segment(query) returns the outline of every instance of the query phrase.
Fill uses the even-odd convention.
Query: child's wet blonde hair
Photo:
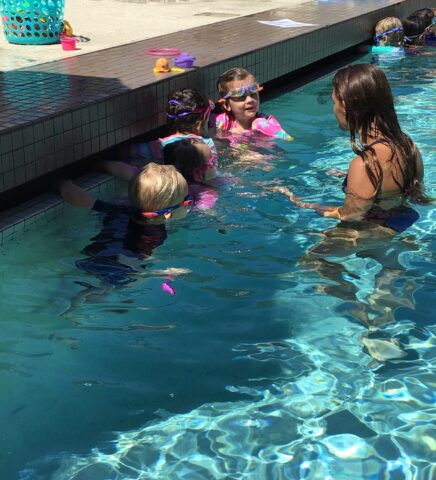
[[[171,165],[160,165],[152,162],[144,166],[140,173],[131,180],[129,187],[129,198],[133,211],[133,218],[136,223],[147,223],[147,219],[141,216],[140,212],[152,212],[156,210],[164,209],[182,202],[188,192],[188,186],[184,177]]]
[[[395,17],[386,17],[379,21],[375,26],[374,32],[375,36],[379,38],[378,44],[382,46],[402,46],[404,43],[404,33],[402,29],[402,22],[399,18]],[[401,26],[401,29],[383,36],[381,35],[384,33],[396,28]]]

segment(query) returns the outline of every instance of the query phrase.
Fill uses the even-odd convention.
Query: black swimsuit
[[[405,205],[402,205],[386,210],[376,203],[377,199],[374,204],[363,217],[367,220],[372,221],[383,226],[391,229],[397,232],[402,232],[415,223],[419,218],[418,212],[409,206]],[[342,188],[343,192],[347,194],[347,183],[348,175],[346,175],[343,181]],[[376,144],[381,143],[388,143],[383,139],[377,139],[369,145],[371,147]]]

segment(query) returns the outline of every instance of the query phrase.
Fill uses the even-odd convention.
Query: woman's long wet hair
[[[368,142],[368,134],[374,137],[383,139],[383,143],[389,146],[391,150],[391,160],[393,164],[393,179],[403,195],[415,201],[425,203],[430,200],[423,194],[420,178],[419,166],[420,162],[420,153],[412,139],[401,130],[394,107],[394,102],[390,86],[385,74],[380,68],[370,64],[357,64],[340,69],[333,78],[333,89],[338,99],[345,103],[345,117],[350,133],[350,138],[353,151],[363,159],[368,176],[377,193],[381,189],[383,178],[383,171],[375,149]]]
[[[190,88],[185,88],[174,92],[169,96],[166,110],[167,122],[173,133],[179,132],[186,133],[192,133],[197,134],[197,131],[204,120],[204,114],[209,105],[209,100],[207,96],[198,90]]]

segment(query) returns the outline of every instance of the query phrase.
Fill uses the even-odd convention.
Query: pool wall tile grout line
[[[332,4],[309,1],[294,7],[280,8],[191,29],[61,60],[0,73],[0,194],[4,194],[64,167],[159,127],[165,123],[164,108],[168,94],[177,88],[195,85],[212,98],[216,98],[216,80],[221,72],[235,66],[243,66],[254,73],[261,83],[274,80],[340,52],[371,38],[373,26],[382,17],[391,15],[403,18],[416,9],[432,6],[430,0],[370,0],[356,6],[345,1]],[[0,214],[1,242],[9,240],[34,225],[54,218],[64,209],[60,198],[52,193],[28,201]],[[179,74],[167,74],[161,79],[152,73],[155,58],[145,56],[146,49],[160,44],[175,46],[196,55],[198,68]],[[276,28],[259,24],[256,20],[278,20],[283,17],[320,26],[295,29]],[[93,174],[85,186],[107,182],[109,178]]]

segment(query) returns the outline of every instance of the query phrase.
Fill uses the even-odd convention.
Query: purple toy
[[[181,54],[177,57],[173,58],[174,63],[177,67],[192,68],[195,60],[196,60],[196,57],[192,56],[187,52],[181,52]]]

